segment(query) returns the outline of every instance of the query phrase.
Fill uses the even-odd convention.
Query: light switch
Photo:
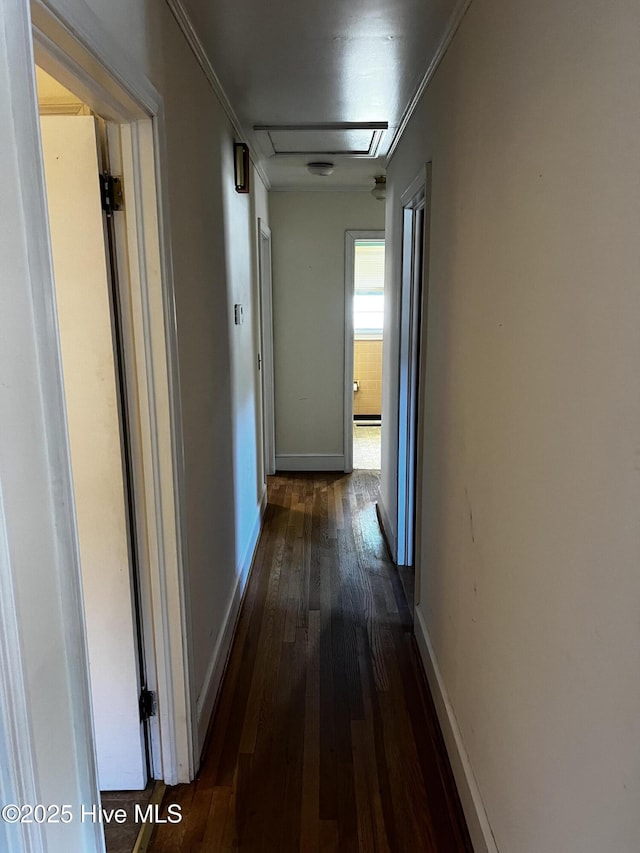
[[[234,313],[235,325],[242,325],[244,320],[244,312],[242,304],[234,304]]]

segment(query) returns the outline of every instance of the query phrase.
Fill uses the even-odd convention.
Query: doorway
[[[416,178],[402,196],[402,271],[400,301],[399,386],[398,411],[397,565],[415,568],[416,555],[419,551],[419,529],[416,522],[421,516],[420,508],[422,453],[421,434],[418,429],[419,412],[423,411],[424,379],[426,364],[426,313],[428,302],[428,278],[429,222],[431,169],[428,165]],[[415,590],[415,602],[419,601],[418,590]]]
[[[7,217],[2,250],[10,287],[3,288],[3,409],[1,541],[17,546],[4,549],[2,562],[3,622],[8,655],[3,655],[2,681],[8,688],[3,743],[12,759],[7,766],[7,783],[20,801],[37,802],[37,790],[59,790],[67,802],[100,805],[91,702],[90,679],[66,413],[34,65],[34,60],[105,119],[121,142],[127,205],[127,240],[119,243],[132,317],[137,399],[141,427],[136,436],[145,451],[135,458],[144,480],[144,490],[136,490],[136,515],[145,545],[145,602],[154,616],[144,623],[154,642],[145,645],[156,664],[147,671],[157,679],[159,748],[152,751],[154,776],[172,785],[193,778],[194,754],[190,712],[193,707],[189,676],[189,630],[184,577],[184,477],[168,200],[162,182],[166,174],[164,102],[137,64],[129,64],[110,32],[99,26],[84,3],[53,10],[46,4],[9,2],[0,14],[6,61],[2,62],[2,101],[9,119],[3,126],[5,202],[14,215]],[[69,828],[71,849],[103,849],[103,826],[75,821]],[[40,824],[22,834],[37,847],[57,836],[57,828]],[[46,760],[34,762],[42,750]]]
[[[384,312],[385,231],[347,231],[346,238],[345,319],[345,470],[361,469],[379,471],[381,467],[382,395],[382,360]]]
[[[130,405],[123,339],[123,314],[117,280],[115,234],[112,220],[121,204],[100,191],[99,176],[107,173],[109,152],[105,127],[88,106],[43,70],[37,67],[41,136],[54,270],[56,299],[81,568],[99,784],[102,791],[144,790],[152,773],[150,719],[153,708],[142,709],[148,693],[140,600],[139,535],[136,527]]]

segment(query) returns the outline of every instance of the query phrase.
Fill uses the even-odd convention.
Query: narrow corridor
[[[185,818],[180,824],[159,826],[150,849],[153,853],[172,851],[263,851],[270,853],[325,851],[388,851],[392,853],[453,853],[471,849],[433,707],[425,685],[412,634],[411,618],[396,570],[387,558],[375,515],[379,474],[364,470],[350,475],[293,475],[270,477],[267,515],[209,741],[197,782],[168,789],[164,804],[179,803]]]

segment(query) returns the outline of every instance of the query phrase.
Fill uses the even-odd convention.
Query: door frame
[[[416,605],[418,601],[419,586],[416,562],[420,547],[420,525],[415,522],[421,518],[422,499],[423,429],[419,429],[420,413],[424,412],[427,343],[426,339],[427,327],[431,180],[431,163],[426,163],[401,196],[402,216],[402,251],[398,361],[397,530],[396,564],[415,567]]]
[[[382,229],[346,230],[345,235],[345,249],[344,312],[345,323],[344,330],[344,399],[343,409],[344,415],[343,436],[344,472],[350,474],[353,470],[353,430],[354,408],[353,390],[354,372],[354,341],[353,314],[355,262],[355,245],[357,241],[366,240],[386,240],[386,231]]]
[[[33,43],[36,62],[81,98],[107,122],[110,143],[120,139],[127,214],[118,236],[118,280],[129,305],[123,346],[125,362],[134,366],[139,402],[132,414],[141,439],[134,455],[134,479],[145,486],[134,490],[141,548],[141,604],[145,638],[145,659],[149,688],[156,691],[158,709],[151,726],[153,776],[170,784],[192,780],[196,764],[193,732],[195,704],[191,693],[190,626],[185,600],[187,590],[184,483],[184,461],[177,351],[177,337],[167,195],[161,179],[165,172],[163,99],[136,66],[132,65],[112,37],[101,28],[88,7],[65,7],[64,15],[55,11],[43,0],[31,0]]]
[[[260,365],[262,384],[263,467],[265,482],[267,476],[275,474],[276,470],[275,425],[275,394],[273,340],[273,311],[271,230],[259,216],[257,221],[258,239],[258,265],[260,312]],[[267,257],[266,263],[270,274],[265,278],[265,260],[263,256],[263,243],[266,247]]]

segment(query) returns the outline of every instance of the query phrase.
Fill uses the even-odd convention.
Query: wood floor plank
[[[320,853],[337,853],[340,849],[338,826],[336,821],[324,820],[320,822]]]
[[[269,726],[265,725],[264,730],[259,732],[256,752],[254,758],[254,767],[256,771],[256,780],[260,781],[261,795],[260,802],[256,804],[262,841],[261,850],[268,851],[282,849],[281,840],[287,815],[284,806],[286,787],[289,730],[292,723],[290,711],[293,693],[294,665],[294,650],[291,645],[283,643],[278,670],[277,685],[274,691],[274,701],[270,707],[272,719]]]
[[[213,790],[209,813],[207,817],[206,826],[202,844],[202,849],[216,851],[221,850],[224,837],[224,831],[228,816],[232,793],[232,788],[218,787]]]
[[[302,542],[302,572],[301,593],[299,601],[299,608],[297,622],[297,626],[307,628],[309,619],[310,607],[311,563],[311,537],[313,521],[313,496],[307,493],[305,488],[304,519]]]
[[[369,743],[374,757],[378,781],[381,806],[385,831],[391,850],[395,852],[398,848],[396,825],[396,817],[391,790],[391,780],[385,747],[385,735],[384,724],[380,706],[380,697],[375,685],[373,660],[366,631],[363,627],[358,636],[360,666],[363,682],[363,694],[366,718],[369,729]]]
[[[284,792],[281,802],[283,820],[280,838],[280,850],[299,850],[300,842],[300,817],[302,806],[303,763],[304,759],[307,661],[307,644],[306,631],[301,630],[297,633],[295,643],[290,645],[291,662],[290,675],[291,692],[286,722],[288,730],[286,749],[286,770]]]
[[[379,479],[375,472],[357,471],[353,475],[317,474],[278,475],[269,480],[269,505],[199,775],[194,783],[168,789],[163,805],[180,803],[184,822],[157,826],[150,853],[232,853],[455,853],[472,853],[448,760],[412,632],[412,617],[398,572],[388,560],[375,513]]]
[[[216,784],[230,786],[235,771],[238,750],[248,704],[262,623],[264,619],[265,601],[272,572],[277,574],[280,570],[284,545],[283,537],[288,517],[288,502],[291,496],[285,491],[282,497],[283,503],[273,517],[273,529],[268,529],[273,546],[271,563],[264,563],[253,577],[257,577],[261,587],[261,607],[256,607],[256,618],[246,617],[242,613],[242,618],[248,618],[250,623],[246,642],[244,648],[234,643],[232,662],[240,668],[236,693],[233,698],[227,724],[219,729],[225,731],[225,738],[211,736],[215,764],[212,768]],[[227,691],[223,690],[219,704],[223,702]],[[210,762],[206,761],[204,770],[206,774]]]
[[[302,793],[300,843],[300,853],[319,853],[319,790],[320,770],[319,749],[320,727],[319,709],[320,703],[320,666],[319,662],[320,624],[320,616],[318,610],[309,614],[306,655],[307,669],[305,704]]]
[[[289,643],[295,642],[301,603],[305,598],[304,582],[303,545],[302,537],[297,535],[297,526],[296,528],[296,537],[292,544],[291,552],[290,579],[284,638],[284,642]],[[303,521],[304,516],[302,512]]]
[[[330,483],[325,479],[327,495],[328,521],[328,538],[334,541],[337,537],[337,528],[336,509],[334,489],[332,483]]]
[[[314,490],[310,548],[310,571],[309,610],[320,610],[320,590],[321,570],[328,562],[328,533],[327,502],[326,491],[316,487]]]
[[[249,688],[239,749],[241,753],[248,754],[254,752],[266,684],[268,679],[272,674],[273,655],[278,655],[279,650],[276,619],[279,600],[281,574],[284,555],[284,542],[280,542],[274,554],[273,566],[269,576],[267,595],[264,604],[264,611],[256,653],[251,683]]]
[[[334,698],[334,671],[333,658],[331,606],[331,560],[327,553],[320,567],[320,597],[319,601],[320,621],[320,793],[320,819],[324,820],[337,819],[337,770],[336,737]]]
[[[230,853],[230,851],[241,849],[238,838],[237,797],[237,790],[238,786],[234,785],[231,792],[228,811],[225,822],[223,838],[220,849],[220,853]]]

